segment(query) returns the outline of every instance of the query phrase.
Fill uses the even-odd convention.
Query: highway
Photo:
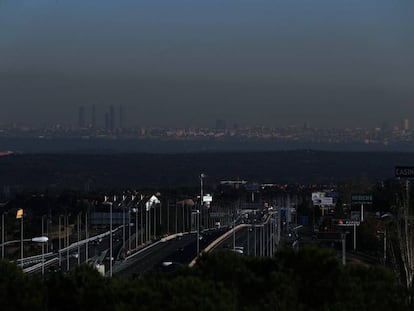
[[[238,230],[232,230],[232,234],[218,244],[212,251],[222,250],[220,251],[226,250],[241,253],[240,250],[242,250],[244,255],[261,256],[272,256],[276,251],[276,234],[277,236],[276,228],[270,217],[266,217],[264,224],[252,224]]]
[[[114,274],[129,276],[139,276],[147,272],[155,269],[160,270],[171,270],[171,269],[181,265],[186,265],[196,257],[197,243],[197,233],[189,233],[168,241],[162,242],[158,242],[152,246],[144,249],[128,259],[114,267]],[[215,229],[217,230],[206,231],[201,234],[202,238],[200,241],[200,250],[202,250],[226,231],[226,229]],[[172,263],[168,266],[163,266],[163,263]]]
[[[103,263],[109,268],[109,248],[110,234],[92,240],[87,243],[84,241],[80,241],[79,247],[73,244],[68,248],[63,248],[60,252],[60,261],[58,251],[54,253],[49,253],[45,258],[45,268],[51,271],[56,271],[60,270],[66,272],[74,268],[80,264],[85,263],[86,259],[90,262]],[[120,253],[120,250],[122,246],[122,230],[116,230],[113,234],[113,257]],[[31,273],[40,272],[41,270],[41,265],[37,265],[37,269],[35,266],[26,268],[23,270]],[[58,245],[54,245],[54,249],[58,250]],[[86,256],[86,247],[88,250],[88,259]]]
[[[170,271],[182,265],[188,265],[197,256],[197,236],[196,232],[181,234],[172,239],[149,242],[141,249],[125,257],[122,248],[123,231],[118,228],[113,234],[113,275],[138,276],[153,270]],[[201,238],[199,242],[200,252],[228,231],[228,237],[215,246],[213,250],[225,250],[234,251],[233,243],[238,252],[246,255],[269,256],[275,252],[276,248],[270,246],[270,236],[275,237],[275,231],[271,232],[272,222],[268,215],[263,224],[247,225],[239,225],[237,230],[226,228],[208,230],[200,233]],[[90,242],[86,245],[82,240],[79,248],[75,243],[68,249],[61,251],[60,266],[57,253],[48,256],[45,265],[51,271],[60,270],[66,272],[86,261],[86,248],[88,252],[88,262],[104,264],[107,276],[110,269],[109,265],[110,261],[109,246],[110,236],[107,234]],[[42,268],[33,266],[33,269],[29,268],[28,272],[40,272]],[[129,244],[127,239],[125,245]]]

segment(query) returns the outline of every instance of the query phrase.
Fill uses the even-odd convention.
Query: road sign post
[[[364,203],[365,205],[370,204],[372,204],[372,195],[370,194],[352,194],[351,198],[352,202],[352,204],[360,204],[361,211],[361,215],[360,217],[362,223],[364,220]]]
[[[360,221],[352,220],[346,220],[341,224],[339,224],[339,226],[348,227],[353,227],[353,248],[355,252],[356,250],[357,241],[356,234],[356,227],[360,225]]]
[[[396,166],[395,169],[395,177],[400,178],[404,178],[408,179],[410,178],[414,178],[414,167],[412,166]]]

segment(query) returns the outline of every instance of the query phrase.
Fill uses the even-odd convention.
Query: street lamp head
[[[41,243],[46,243],[48,241],[48,237],[44,236],[40,236],[42,237],[36,237],[32,238],[32,242]]]
[[[381,215],[381,219],[392,218],[390,219],[394,218],[393,214],[389,213],[388,213]]]

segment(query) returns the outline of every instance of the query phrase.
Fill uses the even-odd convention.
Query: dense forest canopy
[[[324,248],[311,247],[296,251],[285,249],[272,258],[245,257],[223,252],[203,256],[194,268],[182,268],[178,271],[170,273],[153,272],[142,277],[134,279],[115,277],[111,279],[102,277],[90,266],[81,266],[68,274],[57,273],[46,275],[43,281],[39,276],[25,275],[12,263],[0,262],[0,300],[4,310],[180,310],[333,310],[410,310],[409,294],[398,282],[393,273],[381,267],[369,267],[357,265],[342,266],[334,253]]]

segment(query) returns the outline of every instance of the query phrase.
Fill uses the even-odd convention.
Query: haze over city
[[[72,1],[4,1],[0,2],[0,123],[18,122],[41,126],[59,123],[70,125],[78,122],[77,108],[96,106],[99,122],[110,105],[123,105],[126,111],[125,124],[132,126],[213,126],[216,119],[226,120],[227,124],[282,126],[307,123],[312,126],[334,127],[343,126],[379,126],[384,122],[399,123],[401,119],[414,117],[413,69],[414,41],[414,4],[409,1],[304,1],[236,0],[220,1],[114,1],[110,0]]]
[[[0,310],[66,311],[81,310],[245,311],[304,310],[413,311],[414,307],[414,165],[414,1],[406,0],[9,0],[0,0]]]

